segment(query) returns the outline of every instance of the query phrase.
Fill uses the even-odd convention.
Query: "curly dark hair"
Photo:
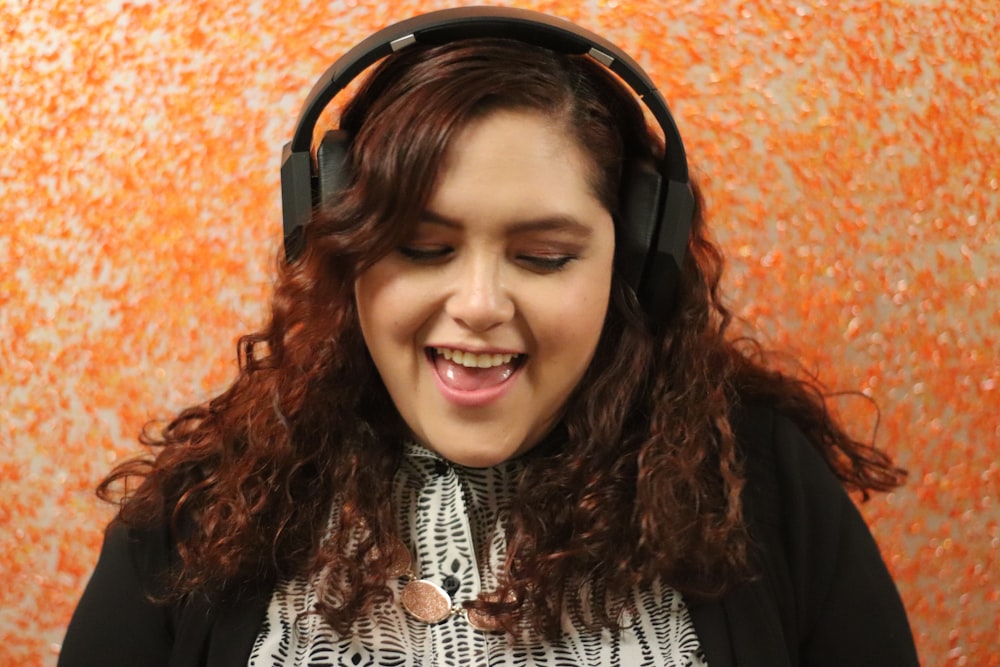
[[[268,323],[238,342],[239,375],[226,391],[204,404],[186,409],[163,427],[148,426],[140,438],[156,456],[119,464],[98,488],[103,498],[120,502],[120,519],[133,526],[168,521],[180,556],[171,580],[173,595],[219,591],[248,582],[328,571],[319,612],[343,634],[377,601],[390,597],[387,557],[399,539],[390,490],[407,432],[364,346],[353,296],[354,279],[381,257],[404,242],[431,195],[440,165],[455,135],[473,119],[503,108],[541,112],[565,129],[593,160],[593,188],[610,212],[617,213],[619,185],[628,162],[655,159],[663,150],[632,94],[606,69],[584,56],[567,56],[502,40],[470,40],[437,47],[412,47],[383,60],[344,109],[340,127],[351,133],[349,184],[307,227],[302,258],[280,264]],[[753,575],[741,498],[745,478],[731,420],[740,402],[765,401],[795,420],[845,485],[863,493],[894,488],[905,476],[882,452],[849,436],[828,414],[821,387],[811,379],[774,370],[758,344],[729,333],[732,317],[718,292],[724,257],[709,239],[699,196],[679,290],[672,310],[653,322],[620,276],[613,277],[609,310],[595,356],[554,430],[527,454],[507,529],[507,556],[498,591],[470,604],[501,619],[505,627],[556,637],[564,609],[580,620],[583,607],[595,610],[587,624],[617,629],[626,591],[659,577],[687,596],[715,596]]]

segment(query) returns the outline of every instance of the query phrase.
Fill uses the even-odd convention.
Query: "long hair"
[[[157,450],[155,458],[125,462],[114,469],[98,488],[104,499],[119,498],[121,520],[132,525],[168,522],[180,556],[170,584],[175,597],[321,571],[338,573],[323,580],[319,612],[343,634],[376,602],[391,597],[387,558],[399,538],[390,490],[407,432],[365,348],[353,299],[353,282],[367,267],[404,242],[432,193],[442,161],[458,132],[474,119],[504,108],[539,112],[572,137],[592,160],[590,181],[601,202],[615,215],[626,163],[659,158],[662,149],[631,93],[605,69],[584,56],[567,56],[502,40],[470,40],[437,47],[412,47],[382,60],[343,111],[340,126],[351,134],[348,185],[307,227],[304,253],[296,263],[280,262],[268,324],[238,341],[239,373],[229,389],[206,403],[186,409],[161,428],[147,427],[140,439]],[[520,627],[551,637],[558,635],[562,611],[593,627],[618,628],[627,591],[658,578],[687,595],[717,595],[752,575],[741,498],[744,479],[731,419],[740,401],[765,400],[794,419],[847,486],[863,491],[889,489],[901,482],[903,473],[880,451],[852,439],[828,415],[820,388],[814,382],[770,369],[756,344],[731,340],[730,315],[718,291],[724,259],[708,235],[699,197],[679,291],[673,309],[656,322],[641,310],[633,290],[614,275],[609,309],[595,356],[552,432],[526,456],[507,530],[507,556],[498,591],[471,604],[499,618],[509,631]]]

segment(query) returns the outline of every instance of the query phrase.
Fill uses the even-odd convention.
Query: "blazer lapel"
[[[265,614],[269,600],[269,588],[260,587],[245,591],[223,603],[200,596],[189,599],[176,609],[176,633],[169,663],[169,667],[245,667]]]
[[[711,601],[709,602],[690,602],[690,609],[691,618],[708,663],[712,667],[735,667],[727,615],[721,601]]]
[[[222,606],[215,621],[208,641],[206,667],[245,667],[262,624],[270,598],[270,587],[259,586],[255,589],[244,591],[233,600]]]
[[[691,603],[691,617],[709,665],[713,667],[792,667],[793,661],[777,610],[758,580],[738,587],[717,601]]]

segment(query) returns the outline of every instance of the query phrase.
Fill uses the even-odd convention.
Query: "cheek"
[[[587,334],[581,334],[581,345],[586,346],[588,359],[585,365],[589,365],[589,358],[593,355],[605,325],[610,299],[611,272],[609,268],[591,286],[580,310],[578,325],[581,331]]]
[[[385,363],[385,359],[399,360],[400,346],[409,346],[415,338],[427,317],[427,299],[421,297],[424,292],[416,281],[403,278],[398,271],[388,270],[376,265],[355,282],[355,296],[359,320],[366,345],[377,362]]]
[[[581,283],[575,287],[560,291],[535,311],[546,323],[546,339],[550,348],[575,375],[588,365],[604,327],[609,301],[610,282],[603,280],[603,275]]]
[[[384,272],[379,271],[377,265],[360,276],[355,283],[354,292],[359,321],[366,344],[373,356],[377,357],[381,343],[387,339],[392,328],[394,292],[393,283],[385,278]]]

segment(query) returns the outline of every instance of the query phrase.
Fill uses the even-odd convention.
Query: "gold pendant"
[[[443,589],[433,582],[422,580],[412,580],[405,585],[402,591],[401,602],[405,610],[417,619],[427,623],[435,623],[445,620],[454,612],[450,597]]]
[[[412,556],[410,550],[400,542],[396,542],[391,553],[389,555],[389,561],[388,574],[393,577],[398,577],[411,576],[412,560]]]
[[[451,597],[443,588],[428,580],[415,579],[412,570],[412,554],[402,543],[398,542],[390,556],[389,575],[409,579],[402,589],[400,602],[405,611],[418,620],[431,624],[441,622],[456,613],[465,612],[467,622],[475,629],[486,632],[495,632],[502,629],[495,618],[480,611],[472,609],[467,610],[454,606]]]
[[[495,618],[480,611],[473,609],[466,609],[466,617],[469,625],[478,630],[485,632],[496,632],[502,630],[501,626]]]

